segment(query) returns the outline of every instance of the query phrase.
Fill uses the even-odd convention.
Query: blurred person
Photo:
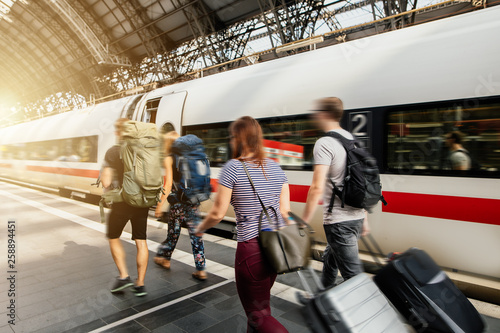
[[[452,170],[466,171],[471,169],[472,162],[471,157],[469,151],[464,148],[462,144],[463,140],[463,134],[458,131],[454,131],[447,134],[445,143],[450,152],[448,156],[448,161],[450,166]]]
[[[250,183],[242,163],[247,167],[258,192],[266,207],[271,206],[275,209],[276,215],[270,213],[272,219],[282,220],[287,217],[290,209],[290,196],[288,182],[285,174],[277,163],[270,159],[265,157],[262,129],[257,121],[250,117],[242,117],[232,123],[229,129],[232,152],[232,159],[225,164],[219,175],[219,186],[214,205],[204,220],[198,227],[197,231],[200,235],[220,222],[225,215],[231,203],[234,207],[237,223],[237,246],[235,262],[235,271],[238,294],[248,319],[247,331],[280,333],[287,332],[286,328],[271,315],[270,300],[270,292],[277,276],[268,262],[260,248],[258,237],[259,233],[258,227],[259,219],[262,209],[255,192]]]
[[[317,140],[314,149],[314,170],[312,184],[309,190],[303,215],[303,219],[307,222],[311,220],[320,200],[323,200],[323,223],[328,244],[324,253],[324,263],[322,281],[326,289],[335,286],[339,269],[344,280],[347,280],[364,271],[358,254],[358,239],[369,232],[367,213],[364,209],[352,207],[346,204],[343,209],[340,198],[336,197],[331,212],[328,211],[334,188],[333,183],[342,190],[345,174],[347,154],[341,142],[335,138],[326,136]],[[354,139],[353,135],[339,126],[344,112],[343,103],[339,98],[330,97],[321,99],[315,102],[315,108],[312,117],[317,127],[326,133],[334,131],[350,140]]]
[[[116,280],[111,290],[112,294],[133,286],[133,290],[136,296],[145,296],[147,293],[144,286],[144,282],[148,263],[149,253],[146,240],[147,230],[148,207],[142,208],[131,206],[124,202],[117,202],[112,204],[110,213],[107,222],[107,235],[109,242],[111,253],[120,275]],[[124,165],[120,155],[120,145],[118,144],[110,148],[105,155],[103,169],[101,176],[101,180],[103,187],[107,190],[115,188],[121,188],[123,181]],[[130,219],[132,227],[132,239],[136,242],[137,253],[136,262],[138,276],[134,284],[131,279],[128,272],[126,262],[126,254],[119,238],[125,226]],[[119,144],[122,140],[121,135],[124,124],[130,119],[124,118],[120,118],[115,123],[115,134]]]
[[[80,159],[81,162],[88,162],[90,161],[90,157],[92,150],[92,146],[90,141],[86,138],[82,138],[78,141],[77,150],[78,154],[81,158]]]
[[[160,217],[168,224],[167,238],[159,245],[154,262],[166,269],[171,269],[171,258],[177,244],[180,234],[182,225],[187,225],[191,241],[192,249],[196,270],[192,275],[196,279],[203,281],[207,279],[207,275],[205,269],[206,264],[203,238],[195,235],[195,229],[201,221],[198,209],[198,205],[194,205],[184,202],[177,202],[170,205],[168,212],[163,212],[163,207],[166,203],[167,199],[173,188],[174,182],[179,180],[180,176],[175,166],[174,158],[172,154],[172,145],[180,136],[177,132],[172,131],[165,134],[164,139],[164,157],[163,164],[165,172],[165,177],[164,192],[161,197],[161,200],[156,209],[155,216]]]

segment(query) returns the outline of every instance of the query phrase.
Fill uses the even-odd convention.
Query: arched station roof
[[[112,93],[109,88],[96,86],[100,83],[94,79],[112,72],[117,66],[128,65],[139,62],[146,57],[172,50],[182,43],[189,40],[219,31],[234,23],[251,17],[268,8],[262,8],[258,0],[0,0],[0,90],[4,95],[10,93],[29,100],[47,96],[57,91],[72,91],[80,93],[97,93],[101,95]]]

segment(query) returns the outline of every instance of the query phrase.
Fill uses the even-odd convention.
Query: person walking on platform
[[[109,242],[111,253],[120,275],[115,282],[111,290],[113,293],[122,291],[127,288],[134,286],[133,290],[136,296],[145,296],[147,293],[144,286],[144,282],[147,268],[149,253],[146,240],[147,230],[148,207],[134,207],[123,201],[112,204],[107,223],[107,235]],[[117,188],[122,188],[124,173],[124,164],[121,155],[121,145],[117,144],[110,148],[105,155],[102,173],[100,178],[103,186],[106,190],[111,190]],[[128,273],[126,262],[126,255],[120,239],[121,234],[125,226],[130,219],[132,227],[132,239],[135,241],[137,249],[137,255],[136,259],[138,276],[135,282],[135,287]],[[122,143],[122,135],[125,123],[130,120],[126,118],[120,118],[115,123],[115,134],[119,142]]]
[[[364,271],[363,270],[358,251],[358,240],[360,236],[369,233],[367,218],[367,213],[364,209],[351,207],[347,204],[343,205],[341,200],[338,196],[334,197],[334,185],[342,189],[346,170],[347,154],[341,142],[337,138],[326,136],[318,139],[314,147],[314,170],[312,184],[309,190],[303,215],[303,219],[307,222],[311,220],[319,201],[323,199],[323,216],[324,228],[328,244],[324,254],[323,283],[326,288],[334,287],[339,269],[344,281]],[[339,98],[331,97],[317,101],[313,116],[314,121],[320,129],[326,133],[335,132],[350,140],[354,139],[353,135],[339,125],[344,112],[343,103]],[[336,199],[333,203],[333,207],[329,208],[332,199]]]
[[[231,202],[235,211],[237,223],[237,246],[235,262],[235,271],[238,294],[248,319],[248,332],[273,333],[287,332],[286,328],[271,315],[270,300],[270,292],[276,278],[276,274],[266,259],[259,245],[259,218],[262,208],[246,174],[245,167],[247,168],[265,206],[272,206],[275,210],[277,216],[271,217],[280,220],[287,218],[290,207],[290,198],[288,182],[285,174],[277,163],[265,157],[262,129],[257,121],[250,117],[241,117],[230,125],[230,142],[233,154],[232,159],[226,163],[219,175],[219,186],[214,205],[204,220],[198,227],[197,231],[200,235],[221,221]]]
[[[187,226],[189,231],[196,270],[192,275],[196,279],[203,281],[207,279],[205,258],[204,243],[202,237],[196,236],[194,231],[201,220],[199,213],[199,203],[194,204],[180,199],[180,188],[179,184],[181,181],[182,171],[178,169],[182,166],[176,164],[176,157],[172,149],[175,141],[181,137],[177,132],[173,131],[165,134],[164,141],[164,147],[165,157],[163,163],[164,164],[165,176],[164,194],[162,194],[161,201],[157,206],[155,213],[156,217],[161,217],[163,221],[168,223],[167,237],[158,248],[157,253],[154,259],[155,263],[166,269],[170,269],[171,265],[171,258],[177,244],[180,234],[182,226]],[[206,178],[206,175],[201,175],[193,170],[189,175],[193,178],[199,177]],[[168,199],[170,206],[168,212],[163,212],[163,207]],[[194,137],[196,143],[201,145],[201,140]],[[210,180],[208,173],[208,185]]]

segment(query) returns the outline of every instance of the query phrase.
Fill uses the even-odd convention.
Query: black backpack
[[[346,204],[356,208],[363,208],[370,212],[373,207],[381,200],[386,206],[387,203],[382,195],[382,189],[379,171],[376,160],[358,141],[348,139],[336,132],[329,132],[325,134],[340,141],[347,153],[346,170],[342,191],[331,179],[333,187],[333,191],[329,206],[328,212],[331,213],[334,205],[335,196],[338,196],[342,202],[342,209]]]

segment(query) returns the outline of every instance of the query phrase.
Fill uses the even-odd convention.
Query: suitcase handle
[[[418,321],[417,327],[419,327],[419,330],[423,330],[427,329],[429,325],[427,321],[413,308],[409,308],[409,310],[413,317],[414,318]],[[415,327],[417,325],[411,325]]]
[[[374,252],[372,247],[366,239],[367,237],[373,245],[378,253],[378,255],[380,255],[383,257],[387,257],[383,252],[373,236],[370,234],[367,235],[369,236],[361,237],[362,242],[365,246],[377,265],[380,267],[384,267],[384,265],[380,260],[380,259],[375,252]]]
[[[313,297],[314,293],[310,285],[306,279],[302,270],[298,270],[297,273],[302,284],[308,295],[308,296]],[[323,284],[312,267],[308,266],[307,270],[311,275],[314,282],[318,290],[324,290],[324,286]]]
[[[317,311],[321,313],[322,320],[323,324],[330,328],[331,332],[337,332],[336,326],[332,326],[330,322],[324,320],[328,317],[334,322],[338,322],[342,320],[337,313],[327,311],[321,302],[316,298],[314,293],[312,290],[310,285],[307,281],[302,270],[298,270],[297,273],[301,282],[308,295],[308,297],[313,304]],[[314,282],[319,291],[324,291],[324,286],[320,279],[314,270],[310,265],[307,269],[311,275]]]

